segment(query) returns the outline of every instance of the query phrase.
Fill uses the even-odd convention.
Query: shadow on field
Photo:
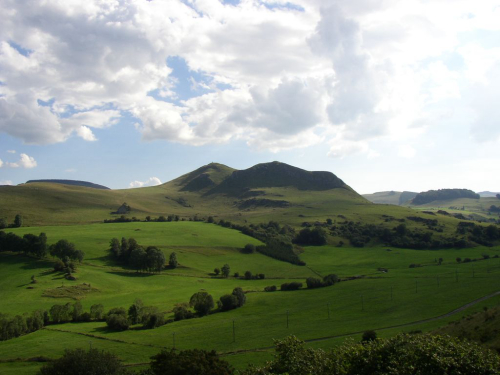
[[[115,260],[109,255],[105,255],[100,257],[95,257],[86,259],[86,261],[98,261],[103,263],[105,267],[106,266],[111,267],[119,265],[117,264],[119,263]]]
[[[131,277],[138,278],[142,278],[154,276],[157,274],[150,273],[146,273],[130,272],[112,271],[108,271],[107,273],[119,276]]]

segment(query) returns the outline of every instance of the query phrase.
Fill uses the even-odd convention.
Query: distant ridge
[[[52,183],[69,185],[86,187],[105,190],[111,190],[111,189],[105,186],[92,183],[91,182],[75,180],[74,180],[52,179],[42,179],[38,180],[30,180],[26,182],[27,184],[32,183]]]
[[[479,194],[467,189],[440,189],[438,190],[431,190],[424,192],[419,193],[411,202],[412,204],[417,205],[425,204],[430,202],[437,201],[457,199],[461,198],[480,199]]]
[[[400,192],[398,191],[384,191],[382,192],[378,192],[371,194],[363,194],[363,198],[364,197],[373,203],[381,204],[385,204],[402,205],[415,197],[419,193],[407,191]]]
[[[484,192],[479,192],[480,197],[496,197],[497,194],[500,194],[499,192],[494,192],[486,191],[482,191]]]
[[[322,191],[337,188],[343,188],[351,190],[345,183],[331,172],[310,172],[284,163],[274,162],[258,164],[245,170],[236,170],[206,194],[220,194],[239,195],[244,193],[249,189],[270,187],[294,187],[300,190]]]

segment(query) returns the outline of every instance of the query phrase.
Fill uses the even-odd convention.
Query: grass
[[[94,346],[115,352],[128,364],[144,363],[163,347],[171,348],[175,334],[177,349],[200,348],[218,350],[240,369],[250,362],[261,362],[271,358],[268,348],[273,346],[273,340],[291,334],[307,339],[345,335],[369,329],[377,329],[411,323],[445,314],[471,301],[499,290],[500,259],[492,257],[500,253],[500,248],[478,248],[455,250],[422,251],[376,247],[369,248],[305,247],[301,256],[307,263],[307,267],[296,266],[257,254],[243,255],[238,249],[254,240],[235,231],[204,223],[186,222],[158,223],[100,224],[81,226],[26,228],[15,229],[17,234],[47,232],[49,243],[65,237],[89,254],[76,273],[78,280],[70,283],[51,270],[52,263],[12,254],[0,254],[0,300],[5,301],[2,313],[19,314],[39,308],[48,309],[55,303],[75,302],[73,293],[66,298],[45,297],[49,291],[72,291],[73,287],[87,283],[98,291],[82,295],[81,302],[86,312],[93,303],[102,303],[106,309],[122,306],[127,308],[138,297],[146,304],[157,306],[171,318],[173,304],[188,301],[191,294],[204,289],[217,299],[239,285],[247,292],[247,304],[242,308],[201,318],[172,323],[153,330],[132,329],[124,332],[108,331],[103,322],[75,323],[49,326],[41,331],[0,343],[0,358],[15,360],[15,364],[0,363],[0,371],[6,372],[18,368],[20,373],[35,373],[37,366],[23,361],[41,354],[53,358],[61,355],[66,348]],[[181,268],[163,271],[160,275],[140,274],[114,264],[105,255],[110,237],[135,237],[141,245],[160,245],[166,254],[176,250]],[[306,277],[324,275],[334,272],[344,278],[358,275],[364,277],[325,288],[290,292],[262,292],[265,286],[293,280],[304,282]],[[231,266],[231,271],[265,273],[266,280],[225,279],[211,275],[214,267],[221,267],[225,262]],[[482,253],[489,253],[490,259],[458,264],[455,257],[481,258]],[[342,341],[332,338],[313,344],[325,348]],[[380,331],[387,335],[411,328],[407,326]],[[450,319],[425,323],[428,329],[433,329]],[[409,263],[420,263],[422,267],[409,269]],[[35,275],[38,283],[30,284],[30,275]],[[377,271],[379,267],[388,268],[387,274]],[[237,334],[233,343],[233,320]],[[444,259],[442,266],[437,264],[439,257]],[[247,353],[238,353],[242,350],[251,350]]]

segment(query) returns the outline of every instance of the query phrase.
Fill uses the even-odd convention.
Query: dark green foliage
[[[57,243],[50,246],[50,253],[51,255],[63,260],[67,257],[72,260],[77,260],[80,262],[84,259],[84,252],[76,249],[74,244],[64,239],[57,241]]]
[[[246,244],[242,251],[242,252],[246,254],[250,254],[255,252],[256,248],[255,249],[255,245],[251,244]]]
[[[107,325],[110,329],[115,330],[121,331],[126,330],[129,328],[129,323],[126,317],[127,316],[115,314],[110,314],[109,316],[108,314],[106,321]]]
[[[220,274],[220,269],[219,268],[215,268],[214,271],[214,273],[216,276]]]
[[[90,311],[90,315],[92,320],[99,320],[103,319],[104,315],[104,308],[102,304],[95,304],[91,306]]]
[[[259,273],[258,275],[258,279],[265,279],[265,274]]]
[[[120,257],[121,251],[120,242],[117,238],[113,238],[110,242],[110,246],[109,251],[112,257],[116,259],[117,259]]]
[[[330,274],[326,276],[322,280],[318,278],[310,277],[306,279],[307,288],[310,289],[325,287],[333,285],[337,282],[338,282],[338,276],[334,274]]]
[[[136,299],[133,304],[129,307],[128,312],[128,320],[129,320],[131,324],[138,324],[142,322],[142,317],[143,313],[142,311],[144,306],[142,300],[138,299]]]
[[[170,254],[169,261],[169,267],[173,269],[177,268],[178,264],[177,257],[175,252],[173,252]]]
[[[301,261],[296,253],[294,252],[292,244],[283,241],[271,239],[265,246],[259,246],[256,248],[258,252],[276,259],[289,262],[290,263],[298,265],[305,265],[305,262]]]
[[[63,356],[56,360],[48,363],[41,368],[39,374],[42,375],[65,375],[69,374],[76,375],[112,375],[125,374],[126,372],[117,357],[111,353],[94,349],[85,350],[81,349],[75,349],[73,350],[66,350]]]
[[[154,246],[149,246],[146,250],[146,261],[147,267],[150,272],[161,272],[165,264],[166,260],[165,256],[161,250]]]
[[[500,357],[494,352],[485,350],[473,343],[458,340],[448,336],[412,335],[400,334],[390,339],[384,340],[379,339],[362,343],[349,342],[328,352],[319,349],[305,348],[303,342],[292,336],[276,342],[276,355],[273,361],[269,362],[262,368],[250,368],[242,374],[247,375],[258,375],[275,374],[302,375],[306,374],[323,375],[357,375],[361,374],[382,375],[443,375],[447,374],[462,375],[491,375],[499,373],[500,363]]]
[[[290,283],[285,283],[281,285],[281,291],[291,291],[300,289],[303,285],[302,283],[298,282],[292,282]]]
[[[214,306],[214,302],[212,296],[206,292],[198,292],[193,294],[190,300],[189,305],[194,308],[197,314],[201,316],[207,315]]]
[[[222,268],[221,267],[222,276],[226,278],[229,277],[230,273],[230,266],[228,264],[224,264]]]
[[[2,218],[0,218],[0,230],[3,229],[7,228],[8,225],[7,224],[6,220]]]
[[[221,296],[218,304],[221,311],[226,311],[234,309],[238,307],[238,298],[234,295],[230,294],[226,294],[226,295]]]
[[[72,315],[72,321],[77,322],[81,320],[81,317],[83,313],[83,309],[82,305],[80,301],[78,301],[73,304]]]
[[[130,254],[130,256],[128,260],[129,265],[138,271],[143,271],[147,270],[147,254],[142,247],[138,246],[138,247],[134,248]]]
[[[25,234],[23,237],[23,250],[25,254],[29,254],[34,256],[38,258],[45,258],[47,251],[47,237],[45,233],[40,233],[40,235],[38,236],[31,234]]]
[[[147,315],[143,321],[143,326],[144,328],[153,329],[161,326],[165,324],[166,322],[164,315],[164,313],[156,311]]]
[[[22,217],[20,214],[17,214],[15,217],[14,221],[13,226],[14,227],[18,228],[21,227],[23,222]]]
[[[250,271],[246,271],[244,275],[244,278],[247,280],[251,280],[252,278],[252,272]]]
[[[230,375],[235,373],[232,367],[225,361],[219,358],[215,351],[208,351],[193,349],[192,350],[178,351],[173,350],[169,351],[163,351],[152,357],[150,374],[157,375]]]
[[[237,287],[233,290],[232,295],[237,297],[237,307],[240,307],[244,305],[246,301],[246,296],[241,287]]]
[[[375,331],[373,330],[367,330],[362,334],[362,338],[361,341],[364,342],[368,342],[373,341],[377,339],[377,335]]]
[[[273,292],[277,290],[277,288],[274,284],[273,286],[266,286],[264,289],[264,291],[269,292]]]
[[[320,227],[316,227],[312,229],[308,228],[305,228],[300,231],[295,238],[293,242],[302,245],[321,246],[326,244],[327,235],[324,229]]]
[[[57,323],[68,322],[72,320],[72,309],[73,311],[72,304],[68,303],[64,305],[53,305],[50,310],[50,314],[51,320],[53,323]]]
[[[413,198],[412,203],[416,205],[419,205],[439,200],[451,200],[455,199],[464,198],[480,199],[479,195],[472,191],[467,189],[440,189],[438,190],[430,190],[426,192],[422,192],[418,194]]]
[[[48,322],[47,311],[37,310],[30,314],[18,315],[11,317],[0,313],[0,341],[7,340],[42,329]]]
[[[174,320],[177,321],[186,319],[190,319],[194,317],[194,314],[189,310],[189,306],[186,302],[181,304],[177,304],[174,308],[173,310],[174,314]]]

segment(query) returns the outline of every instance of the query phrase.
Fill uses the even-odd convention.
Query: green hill
[[[379,192],[371,194],[363,194],[363,197],[374,203],[381,204],[385,204],[402,205],[415,197],[418,193],[406,191],[401,192],[393,191],[385,191],[383,192]]]
[[[74,180],[56,179],[42,179],[38,180],[30,180],[26,182],[26,184],[33,183],[42,183],[44,182],[49,183],[53,183],[69,185],[78,186],[88,187],[92,188],[99,189],[109,190],[109,188],[105,186],[85,181]]]

